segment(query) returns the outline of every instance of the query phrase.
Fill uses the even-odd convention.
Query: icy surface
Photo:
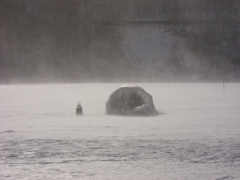
[[[223,93],[222,84],[132,84],[142,87],[152,95],[157,110],[162,111],[163,115],[152,117],[125,117],[109,116],[105,114],[105,104],[110,94],[123,84],[70,84],[40,85],[0,85],[0,179],[20,179],[24,180],[57,179],[97,179],[126,180],[130,179],[151,180],[166,179],[177,180],[182,179],[197,180],[206,179],[219,180],[240,179],[240,84],[226,84],[226,94]],[[74,111],[78,101],[82,103],[84,116],[76,116]]]

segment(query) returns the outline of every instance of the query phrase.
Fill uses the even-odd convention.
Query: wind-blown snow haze
[[[158,116],[141,117],[110,116],[105,113],[105,104],[110,94],[122,84],[65,84],[45,85],[0,85],[0,92],[0,174],[0,179],[27,179],[31,180],[44,179],[147,179],[194,179],[198,180],[207,179],[239,179],[240,153],[239,133],[240,123],[239,119],[240,97],[240,84],[227,84],[225,95],[221,84],[134,84],[143,88],[152,95],[156,109],[164,113]],[[80,100],[83,107],[83,116],[75,116],[75,105]]]
[[[143,180],[240,180],[240,174],[240,31],[240,0],[95,0],[0,0],[0,180],[12,180],[21,179],[25,180],[62,179]]]
[[[240,2],[235,0],[221,1],[210,0],[202,2],[202,0],[170,1],[142,0],[138,1],[116,0],[112,1],[106,0],[97,1],[75,0],[70,1],[66,0],[51,1],[47,0],[33,0],[29,1],[1,0],[0,5],[0,45],[1,49],[0,58],[0,83],[8,84],[17,83],[64,83],[69,82],[73,83],[86,82],[194,82],[239,82],[240,76],[240,28]]]

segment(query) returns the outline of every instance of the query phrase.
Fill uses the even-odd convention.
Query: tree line
[[[123,48],[124,38],[124,33],[123,29],[128,26],[128,22],[135,22],[144,23],[154,21],[162,27],[166,27],[167,32],[183,40],[188,50],[198,55],[200,61],[206,61],[208,68],[202,77],[207,76],[206,72],[211,72],[214,70],[221,71],[225,66],[225,73],[230,72],[236,73],[233,76],[239,77],[240,68],[239,51],[239,13],[240,3],[236,0],[143,0],[99,0],[97,1],[91,0],[0,0],[0,7],[0,83],[23,82],[89,82],[103,81],[107,82],[131,80],[134,71],[140,73],[132,59],[126,58]],[[182,41],[175,42],[172,53],[166,65],[171,72],[177,77],[181,74],[188,74],[195,73],[196,70],[187,67],[184,56],[181,52]],[[153,70],[157,75],[162,76],[164,72],[162,70],[164,67],[155,66]]]

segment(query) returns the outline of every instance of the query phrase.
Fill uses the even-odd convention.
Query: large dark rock
[[[148,93],[142,88],[137,86],[121,86],[115,91],[111,94],[106,104],[106,112],[107,114],[118,115],[127,115],[146,116],[157,115],[158,113],[154,105],[152,96]]]

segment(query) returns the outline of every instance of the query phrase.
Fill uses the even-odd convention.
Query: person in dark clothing
[[[82,106],[80,102],[79,101],[76,107],[76,115],[83,115],[83,111]]]

